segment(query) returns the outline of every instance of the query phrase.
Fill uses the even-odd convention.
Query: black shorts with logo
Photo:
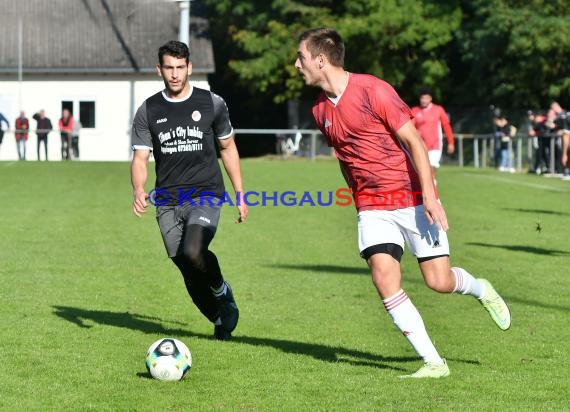
[[[217,202],[213,202],[213,206],[206,202],[202,205],[197,201],[195,206],[190,203],[172,206],[157,206],[156,211],[156,216],[166,250],[169,257],[173,257],[177,255],[184,235],[184,231],[187,226],[196,224],[206,228],[215,234],[218,224],[221,210],[221,206],[216,206]]]

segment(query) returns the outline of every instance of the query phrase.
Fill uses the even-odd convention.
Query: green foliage
[[[364,1],[347,2],[347,13],[340,18],[337,27],[347,45],[347,68],[356,72],[366,72],[379,76],[401,90],[406,97],[412,98],[421,84],[431,86],[438,92],[444,86],[449,70],[446,60],[446,45],[452,40],[452,33],[458,29],[461,17],[460,9],[454,2],[436,6],[428,2],[420,2],[412,0],[370,0]]]
[[[331,0],[300,2],[279,0],[269,1],[224,1],[210,0],[208,5],[220,14],[231,10],[231,15],[226,15],[230,22],[224,23],[228,28],[225,40],[231,42],[233,47],[228,47],[229,54],[228,65],[237,75],[241,84],[247,87],[249,91],[258,95],[271,95],[275,103],[281,103],[291,98],[298,97],[302,90],[302,84],[293,66],[296,54],[296,37],[311,24],[323,25],[331,22],[329,7],[333,5]],[[211,24],[216,25],[215,19]]]
[[[303,85],[293,65],[296,55],[297,37],[301,32],[311,27],[328,26],[335,27],[343,36],[347,45],[347,69],[375,74],[386,79],[397,87],[406,85],[412,89],[424,84],[435,86],[447,76],[449,70],[444,58],[445,54],[443,49],[459,26],[461,14],[457,5],[439,6],[430,3],[422,4],[412,0],[323,1],[303,2],[277,0],[260,4],[246,1],[237,2],[241,7],[234,11],[232,19],[238,26],[229,25],[231,38],[235,45],[229,65],[237,74],[241,82],[253,92],[270,93],[276,104],[302,95]],[[210,6],[220,13],[230,9],[228,2],[211,1]],[[250,18],[243,20],[243,16],[255,9]]]
[[[570,7],[567,2],[552,2],[547,5],[542,2],[508,2],[504,0],[480,0],[473,3],[474,15],[465,20],[458,38],[467,76],[463,80],[463,91],[470,90],[474,98],[490,101],[505,105],[517,104],[532,107],[539,107],[546,104],[549,99],[564,97],[570,93],[570,67],[567,63],[567,57],[570,53]]]
[[[341,33],[347,45],[346,66],[348,70],[374,74],[393,84],[407,100],[415,100],[415,93],[420,85],[432,86],[436,99],[445,98],[446,103],[476,105],[493,103],[510,107],[541,107],[554,97],[564,101],[570,93],[570,65],[566,63],[570,50],[570,2],[563,0],[545,2],[541,0],[451,0],[447,1],[425,0],[315,0],[309,1],[269,0],[206,0],[212,12],[211,23],[218,35],[215,40],[218,52],[226,54],[233,84],[238,83],[258,99],[279,103],[304,96],[308,93],[294,68],[297,36],[305,29],[322,26],[334,27]]]

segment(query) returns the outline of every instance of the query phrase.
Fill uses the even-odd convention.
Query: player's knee
[[[450,278],[443,273],[438,273],[434,272],[429,274],[424,275],[426,285],[431,289],[437,292],[442,293],[448,293],[452,292],[453,288],[453,283]]]
[[[386,268],[372,268],[371,275],[372,273],[372,281],[375,287],[380,294],[380,295],[385,296],[389,293],[389,290],[393,289],[392,285],[396,282],[399,282],[399,277],[392,271]]]
[[[186,261],[193,267],[198,268],[202,268],[205,264],[205,250],[201,247],[197,245],[190,245],[185,247],[183,251],[183,255]]]

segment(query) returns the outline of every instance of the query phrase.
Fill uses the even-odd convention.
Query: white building
[[[179,39],[180,5],[173,1],[153,0],[4,0],[0,17],[0,111],[10,122],[11,130],[21,109],[30,121],[30,129],[35,130],[36,123],[31,116],[42,108],[56,129],[63,108],[71,108],[74,118],[79,118],[83,126],[79,141],[81,160],[130,160],[130,127],[135,111],[145,99],[163,88],[163,84],[156,71],[157,48],[169,40]],[[209,88],[206,74],[214,72],[214,59],[205,10],[199,1],[193,1],[190,20],[190,46],[193,71],[191,79],[198,87]],[[6,132],[0,150],[0,160],[16,160],[17,154],[13,130]],[[61,144],[59,132],[55,129],[48,137],[48,156],[50,160],[61,160]],[[36,160],[36,134],[31,132],[28,139],[27,160]],[[22,30],[18,30],[20,18]]]

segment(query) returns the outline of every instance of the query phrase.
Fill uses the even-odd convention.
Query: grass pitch
[[[236,210],[225,206],[218,233],[212,245],[234,290],[242,316],[231,343],[212,340],[212,327],[189,302],[180,274],[166,256],[152,210],[141,220],[132,215],[128,163],[4,162],[0,164],[2,210],[0,260],[2,337],[0,341],[0,410],[143,410],[340,410],[567,410],[570,397],[569,326],[570,300],[568,272],[570,264],[570,183],[531,176],[444,167],[438,174],[441,196],[449,216],[453,263],[491,280],[510,305],[514,319],[510,330],[502,333],[472,297],[438,295],[425,287],[414,259],[407,253],[403,260],[404,287],[419,309],[440,353],[447,358],[452,374],[446,380],[401,381],[397,375],[414,371],[422,364],[385,313],[371,283],[365,263],[358,257],[354,207],[251,207],[249,220],[243,225],[235,225]],[[332,191],[344,186],[335,161],[288,162],[254,159],[242,161],[246,189],[260,191]],[[170,335],[186,342],[195,360],[187,381],[168,383],[151,380],[144,367],[145,350],[155,339]]]

